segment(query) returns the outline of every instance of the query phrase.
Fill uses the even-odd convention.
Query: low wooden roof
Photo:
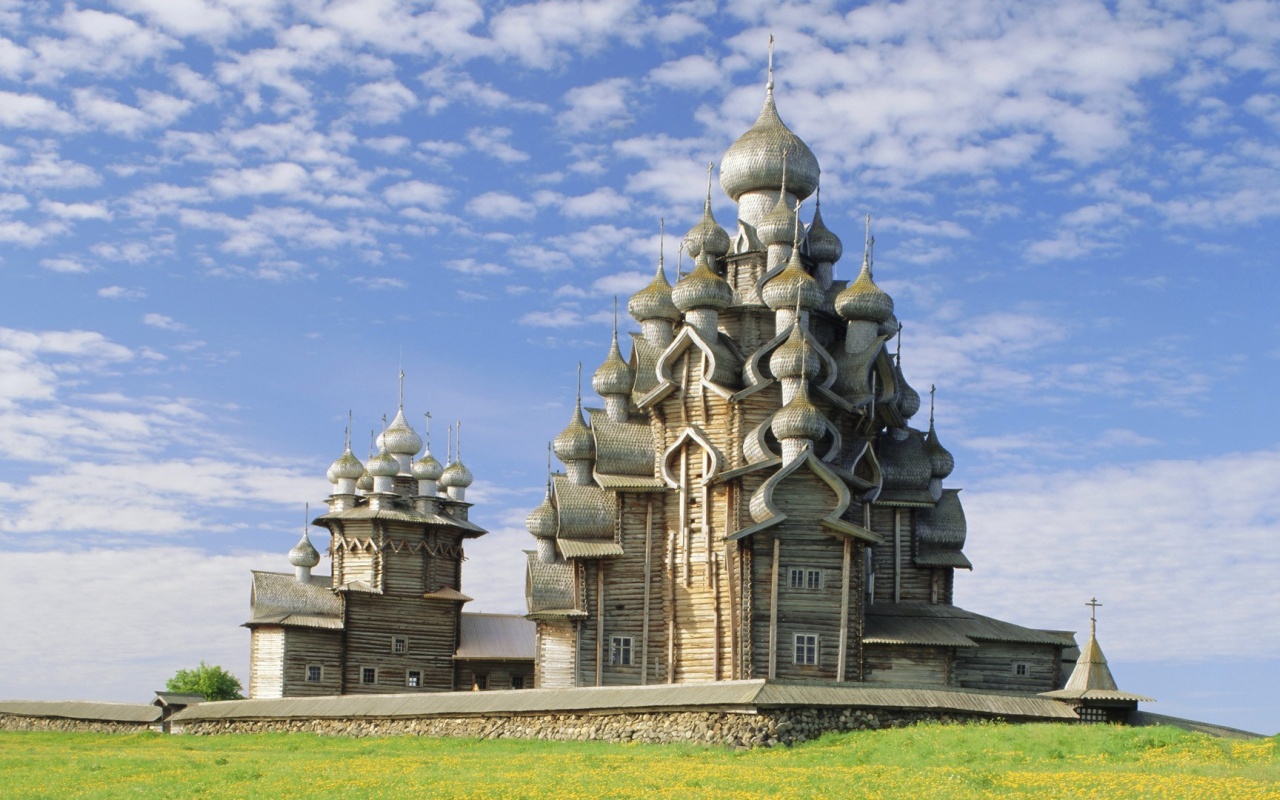
[[[251,611],[250,620],[244,624],[250,627],[267,624],[340,630],[343,626],[343,599],[332,591],[330,575],[312,575],[307,582],[299,582],[294,574],[256,571],[252,572]]]
[[[976,646],[983,641],[1053,645],[1061,647],[1075,645],[1071,636],[1024,627],[971,612],[957,606],[917,602],[885,603],[865,605],[865,624],[863,641],[869,644],[930,645],[941,646]]]
[[[1127,702],[1154,702],[1153,698],[1122,691],[1115,682],[1095,635],[1091,633],[1089,640],[1082,649],[1068,682],[1063,689],[1044,693],[1043,696],[1064,700],[1071,700]]]
[[[86,701],[0,701],[0,714],[39,718],[58,718],[110,722],[145,723],[159,721],[162,711],[157,705]]]
[[[983,691],[824,684],[784,684],[756,680],[644,686],[428,693],[389,695],[355,695],[218,702],[192,706],[174,715],[174,722],[210,720],[294,718],[381,718],[505,714],[571,713],[613,710],[674,710],[717,709],[749,711],[757,709],[805,706],[921,709],[975,713],[1019,719],[1077,719],[1069,705],[1035,695]]]
[[[454,659],[534,661],[536,646],[536,625],[522,616],[499,614],[461,613],[458,647]]]

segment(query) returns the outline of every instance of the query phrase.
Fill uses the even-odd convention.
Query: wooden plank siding
[[[1061,649],[1048,645],[1009,643],[979,642],[979,648],[965,648],[957,655],[956,676],[958,685],[963,688],[1040,692],[1051,691],[1057,687]],[[1015,666],[1020,663],[1027,666],[1026,675],[1018,675]]]
[[[535,670],[534,680],[536,688],[574,688],[576,684],[577,623],[569,621],[541,621],[537,623]]]
[[[377,693],[415,691],[449,691],[454,685],[453,656],[456,651],[459,604],[455,601],[434,600],[410,597],[392,597],[349,592],[347,596],[347,611],[345,693]],[[422,686],[415,689],[405,685],[408,670],[421,670]],[[377,671],[375,683],[363,683],[361,670],[366,667],[374,667]],[[404,637],[407,641],[406,653],[393,653],[393,637]]]
[[[285,630],[283,672],[284,696],[317,696],[337,694],[341,692],[342,678],[342,632],[337,630],[290,627]],[[307,681],[307,669],[312,666],[320,667],[320,681]]]
[[[864,647],[864,680],[869,683],[921,686],[925,685],[950,686],[955,672],[955,648],[926,646],[907,646],[870,644]]]
[[[284,696],[284,667],[285,631],[280,626],[256,626],[251,633],[250,698],[279,698]]]
[[[516,688],[513,684],[513,678],[519,677],[523,681],[523,685],[517,688],[533,688],[535,680],[533,661],[510,661],[458,659],[455,666],[456,676],[453,689],[457,691],[486,690],[506,690]]]

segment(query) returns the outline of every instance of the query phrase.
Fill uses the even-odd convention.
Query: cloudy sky
[[[1158,697],[1154,710],[1274,733],[1280,726],[1280,466],[1276,236],[1280,205],[1280,7],[1268,2],[910,1],[891,3],[688,2],[657,6],[619,0],[428,4],[379,0],[104,0],[95,3],[0,0],[0,613],[0,697],[144,700],[176,669],[206,658],[247,677],[249,568],[288,569],[284,555],[329,489],[322,473],[341,450],[348,408],[354,412],[357,447],[394,407],[401,363],[411,421],[432,410],[434,452],[444,455],[447,421],[463,420],[463,458],[476,475],[473,517],[492,532],[469,549],[465,579],[473,610],[522,611],[523,516],[542,493],[545,444],[569,419],[577,361],[593,371],[607,353],[613,296],[642,286],[657,262],[659,218],[680,234],[700,215],[706,169],[755,118],[762,99],[767,35],[775,34],[779,112],[821,161],[825,221],[846,243],[837,277],[853,277],[867,212],[875,216],[877,279],[897,300],[906,375],[918,389],[938,384],[938,427],[959,463],[948,485],[964,486],[974,572],[957,578],[958,604],[1032,626],[1087,631],[1087,599],[1101,599],[1100,637],[1123,687]],[[732,203],[716,189],[718,219],[733,220]]]

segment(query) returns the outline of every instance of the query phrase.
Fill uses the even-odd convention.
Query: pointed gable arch
[[[820,525],[833,533],[850,536],[873,544],[880,543],[883,539],[874,533],[841,518],[852,502],[852,495],[845,481],[814,455],[811,449],[806,449],[801,456],[794,459],[763,483],[752,496],[749,502],[749,510],[757,523],[727,536],[727,540],[738,540],[778,525],[790,518],[775,501],[775,495],[790,476],[798,470],[808,469],[833,491],[835,498],[834,507],[818,521]]]
[[[691,348],[697,348],[704,357],[704,367],[700,384],[726,400],[733,398],[733,389],[740,381],[741,358],[735,350],[719,341],[710,342],[691,326],[685,325],[657,359],[655,369],[658,385],[637,402],[638,408],[647,408],[660,401],[680,386],[674,375],[674,366],[679,357]]]
[[[662,478],[669,487],[679,488],[679,480],[670,470],[670,462],[677,453],[689,444],[695,444],[710,456],[710,463],[707,473],[702,477],[701,484],[710,484],[721,470],[726,461],[723,455],[711,441],[709,436],[695,425],[691,425],[679,434],[674,442],[664,451],[661,461]]]
[[[777,380],[768,370],[766,359],[778,348],[787,341],[796,323],[792,325],[754,352],[746,361],[743,372],[748,387],[734,395],[735,400],[753,393]],[[825,389],[830,388],[836,381],[838,374],[838,367],[835,359],[807,328],[801,328],[801,335],[819,360],[821,365],[819,374],[813,384]]]

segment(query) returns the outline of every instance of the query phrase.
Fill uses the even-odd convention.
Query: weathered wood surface
[[[279,698],[284,696],[284,664],[285,634],[283,628],[276,626],[258,626],[251,631],[251,645],[250,698]]]

